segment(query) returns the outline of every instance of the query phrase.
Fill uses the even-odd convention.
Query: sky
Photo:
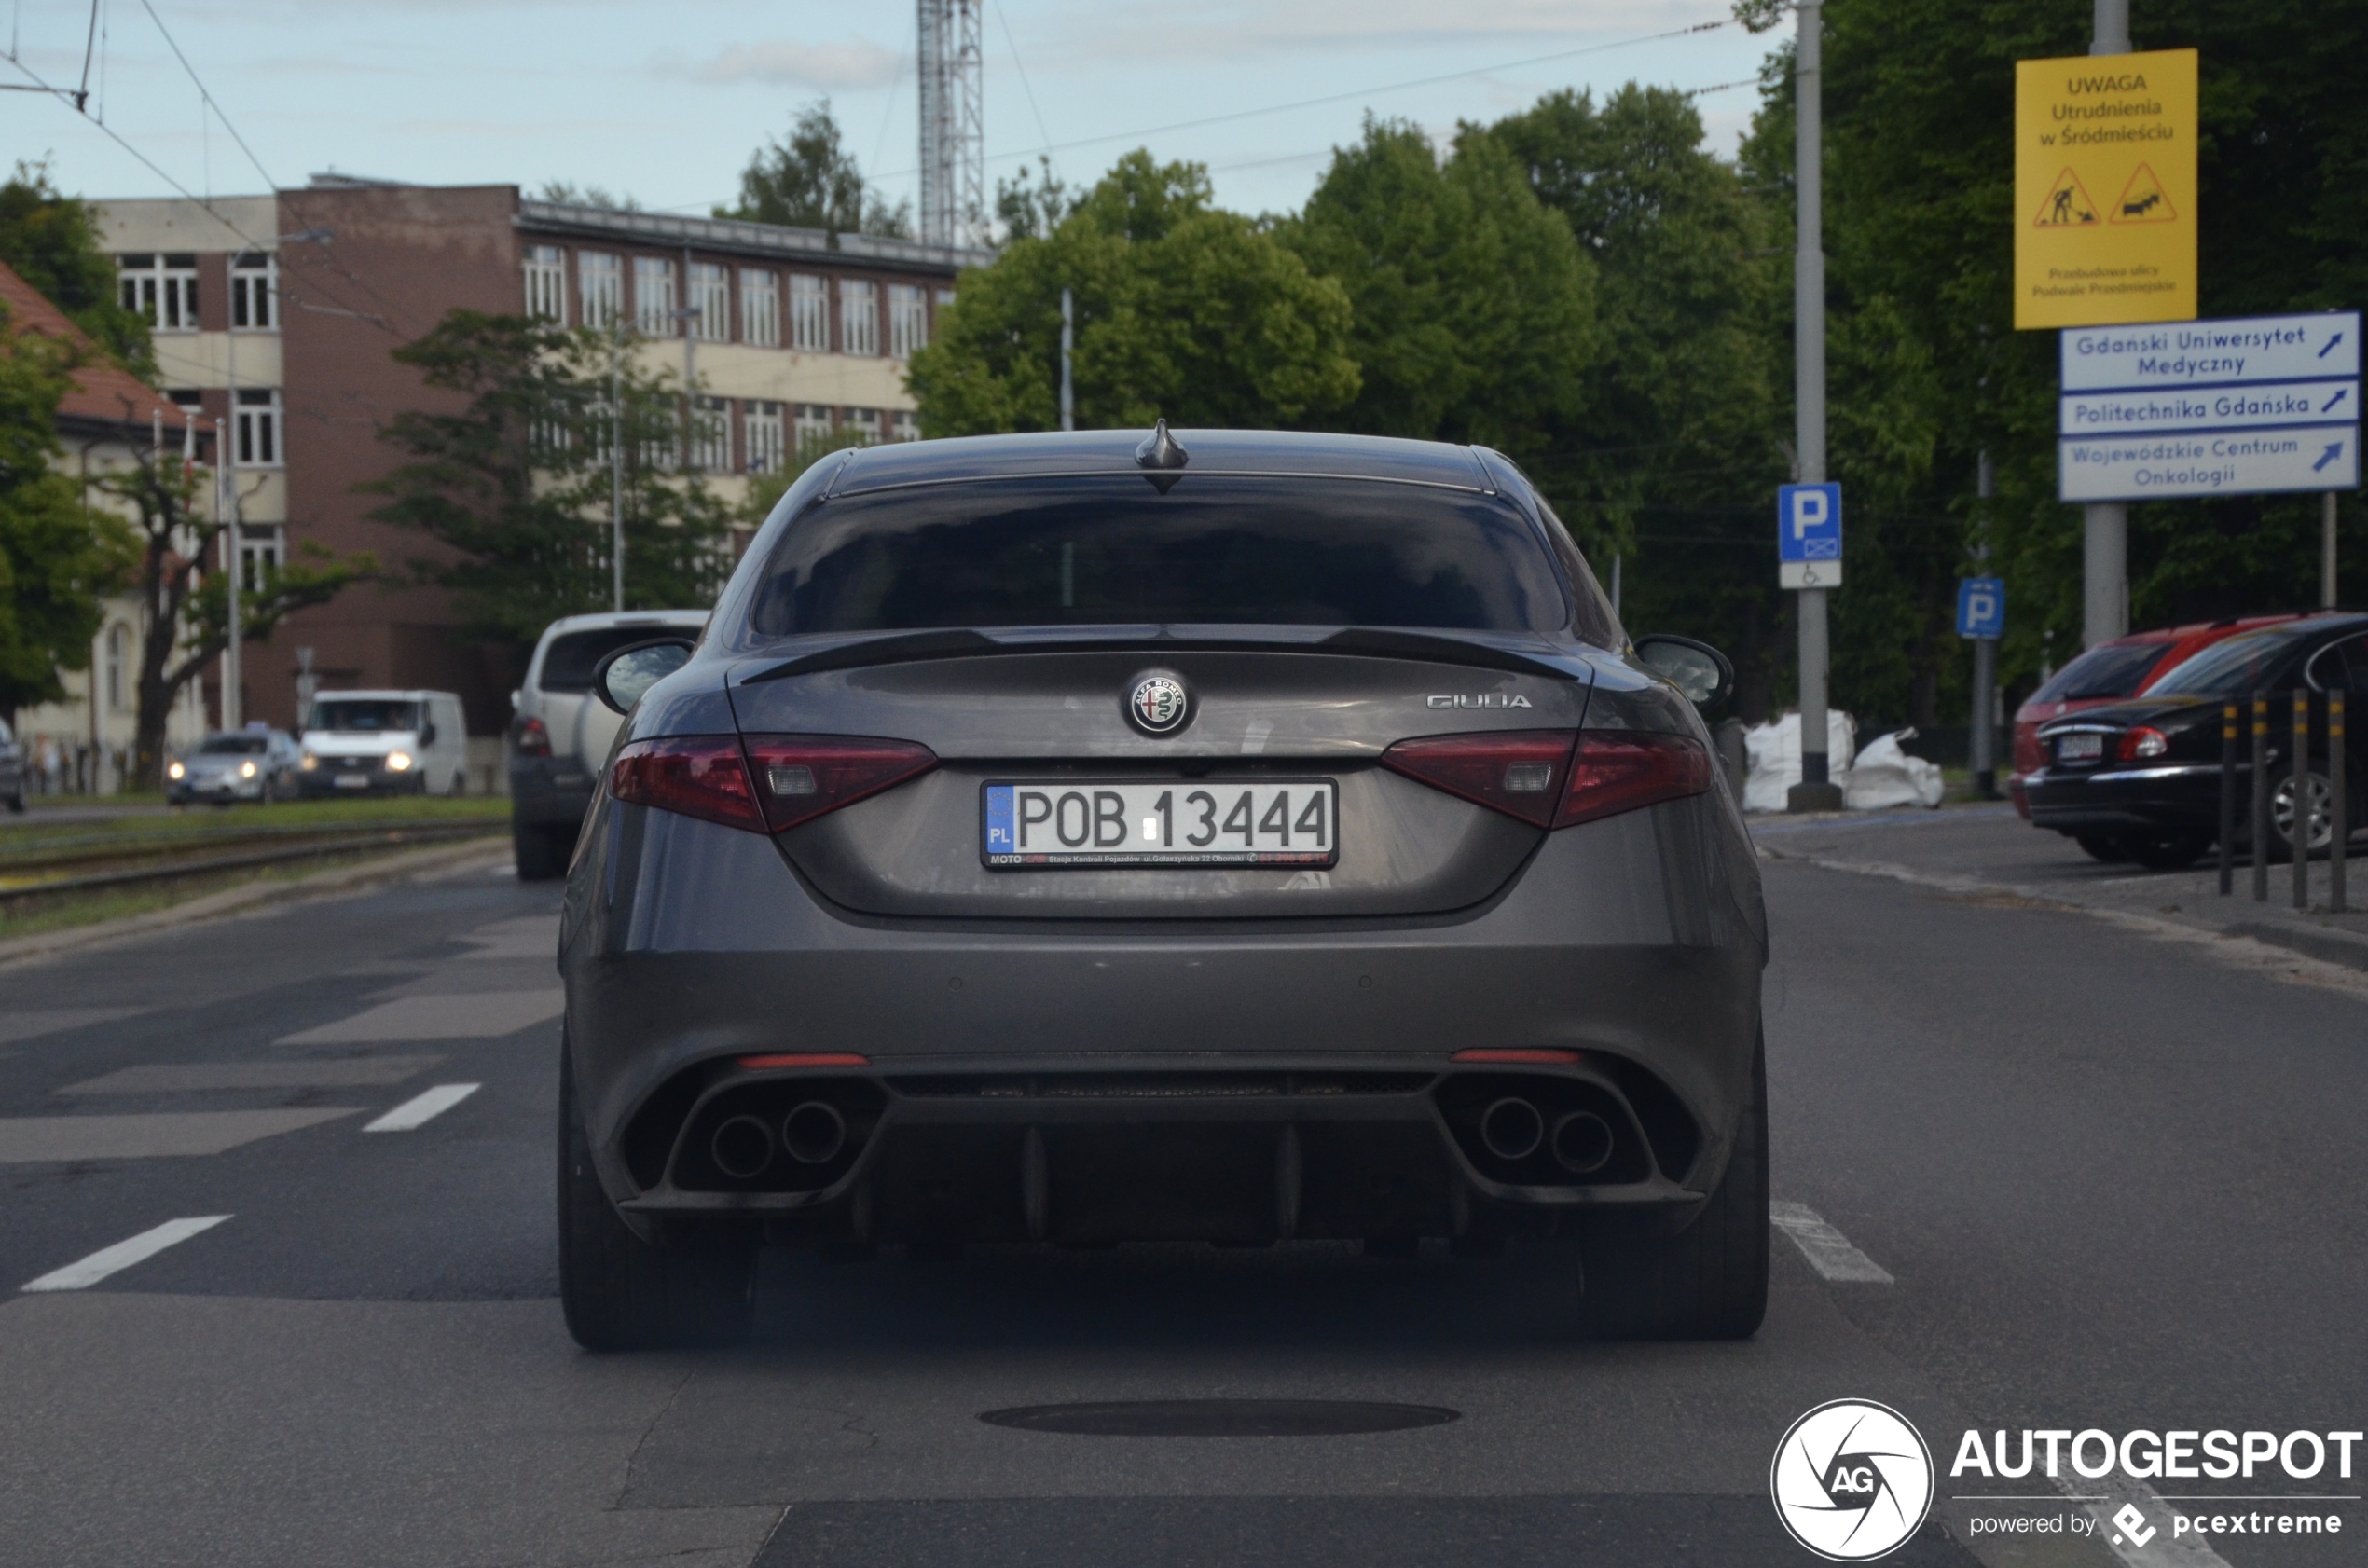
[[[0,148],[12,159],[47,158],[59,188],[90,198],[259,192],[331,171],[434,185],[574,183],[629,195],[646,208],[700,213],[733,198],[749,154],[809,102],[827,97],[862,169],[891,200],[916,193],[915,7],[905,3],[694,0],[0,0],[8,49],[0,80],[78,89],[88,62],[90,120],[40,91],[0,91]],[[1333,146],[1356,141],[1365,113],[1408,119],[1444,140],[1459,119],[1494,119],[1564,86],[1606,92],[1630,80],[1706,92],[1699,101],[1714,147],[1731,154],[1757,99],[1750,82],[1772,40],[1731,22],[1727,0],[985,0],[984,85],[988,186],[1049,155],[1059,176],[1081,186],[1135,146],[1207,165],[1220,204],[1246,212],[1295,211],[1316,185]]]

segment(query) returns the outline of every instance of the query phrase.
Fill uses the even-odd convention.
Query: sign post
[[[1842,791],[1831,781],[1828,753],[1826,591],[1840,581],[1839,487],[1826,485],[1825,285],[1822,231],[1822,5],[1819,0],[1798,0],[1796,63],[1797,177],[1796,337],[1797,485],[1780,491],[1780,539],[1808,540],[1812,530],[1830,527],[1831,552],[1788,558],[1779,543],[1784,585],[1797,589],[1802,778],[1788,791],[1787,810],[1796,813],[1838,810],[1844,805]],[[1823,515],[1795,516],[1788,501],[1797,493],[1824,491],[1828,500]]]
[[[1986,800],[1996,796],[1995,735],[1996,731],[1996,653],[2003,629],[2005,597],[2003,582],[1993,576],[1961,578],[1957,604],[1957,634],[1974,642],[1975,661],[1972,721],[1969,730],[1969,760],[1977,795]]]
[[[2193,49],[2136,53],[2128,34],[2128,0],[2096,0],[2088,57],[2018,62],[2017,95],[2016,327],[2021,329],[2191,320],[2196,315],[2196,200],[2197,55]],[[2097,502],[2086,507],[2084,535],[2084,647],[2123,634],[2127,629],[2127,506],[2119,502]]]

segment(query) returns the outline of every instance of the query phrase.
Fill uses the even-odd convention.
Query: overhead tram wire
[[[150,17],[200,93],[201,102],[215,117],[265,181],[268,187],[276,190],[278,185],[214,99],[149,0],[141,0],[144,8]]]
[[[1009,23],[1008,14],[999,0],[996,0],[995,10],[1033,117],[1043,143],[1042,155],[1051,164],[1053,148],[1051,135],[1037,103],[1024,64],[1018,52],[1014,36]],[[1057,164],[1053,163],[1054,174],[1058,174]]]

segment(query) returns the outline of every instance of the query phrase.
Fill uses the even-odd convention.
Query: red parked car
[[[2040,724],[2087,708],[2141,695],[2159,679],[2201,650],[2237,632],[2301,618],[2291,612],[2196,623],[2134,633],[2097,644],[2071,660],[2017,708],[2014,719],[2009,791],[2017,812],[2028,819],[2031,814],[2025,788],[2026,777],[2043,769],[2047,760],[2037,735]]]

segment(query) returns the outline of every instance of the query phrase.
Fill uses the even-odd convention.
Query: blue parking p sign
[[[1957,605],[1957,633],[1963,640],[1995,640],[2002,637],[2005,597],[2003,582],[1995,577],[1973,577],[1960,580]]]
[[[1780,580],[1785,588],[1831,587],[1840,584],[1842,560],[1841,488],[1838,483],[1780,486],[1778,498]]]

